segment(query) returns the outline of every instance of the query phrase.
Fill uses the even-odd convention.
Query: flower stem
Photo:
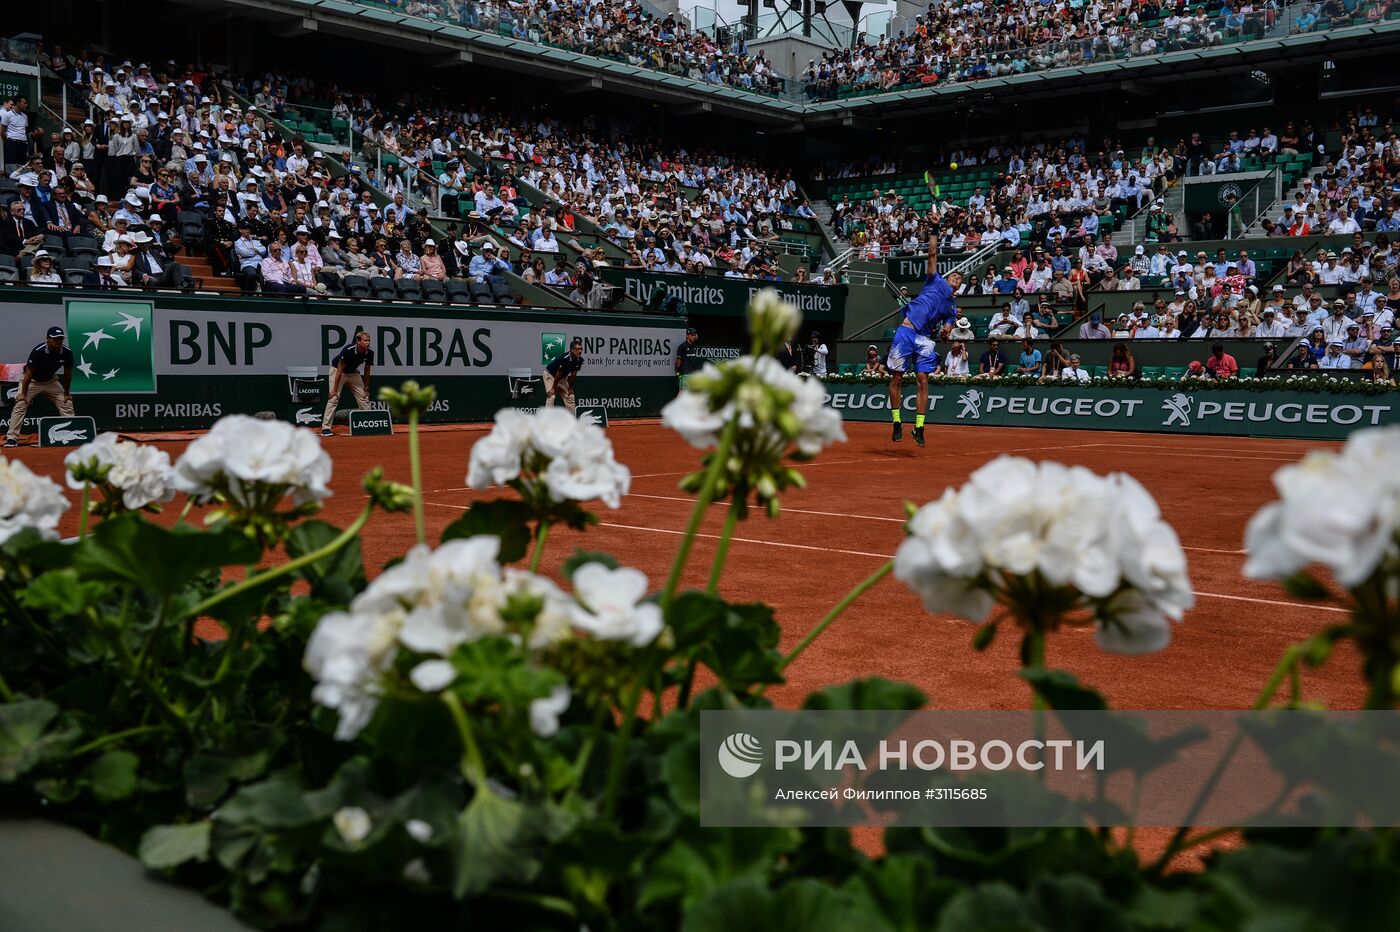
[[[625,765],[626,753],[637,714],[641,688],[641,679],[637,678],[633,683],[627,693],[625,713],[618,738],[613,749],[605,795],[604,810],[604,822],[611,822],[615,814],[622,775]]]
[[[78,536],[80,540],[87,536],[91,498],[91,484],[90,480],[85,480],[82,489]]]
[[[854,587],[782,660],[778,668],[781,673],[815,640],[860,597],[892,571],[893,560],[882,565],[879,569]],[[761,695],[766,686],[758,690]]]
[[[464,750],[461,765],[463,776],[474,786],[481,786],[485,779],[485,766],[468,717],[457,695],[448,689],[441,694],[442,700],[449,710],[461,738]]]
[[[145,725],[102,736],[69,752],[71,756],[79,756],[131,737],[143,734],[167,730],[165,726],[157,725]]]
[[[10,702],[14,701],[14,694],[4,679],[3,675],[0,675],[0,699],[6,702]]]
[[[706,511],[713,500],[714,492],[726,464],[738,432],[738,419],[728,423],[713,454],[691,516],[660,599],[660,604],[664,612],[670,606],[693,545],[695,536]]]
[[[184,522],[194,505],[195,501],[193,497],[189,496],[177,519],[177,523]]]
[[[1173,857],[1187,846],[1186,838],[1193,821],[1204,805],[1243,741],[1243,731],[1237,731],[1191,806],[1163,853],[1148,869],[1148,875],[1160,874],[1168,865]],[[1261,711],[1267,708],[1274,695],[1289,673],[1310,649],[1311,640],[1290,646],[1285,652],[1252,706],[1252,711]]]
[[[739,508],[731,506],[728,510],[709,578],[708,591],[712,594],[716,594],[728,554],[733,533],[738,521]]]
[[[288,562],[269,569],[261,574],[247,578],[243,582],[215,593],[191,610],[192,618],[204,614],[214,607],[253,588],[260,586],[279,577],[285,576],[335,553],[356,537],[366,524],[373,510],[374,503],[370,502],[352,524],[333,540],[322,547],[307,553]]]
[[[416,408],[411,408],[408,413],[411,480],[414,492],[414,509],[415,527],[417,543],[421,545],[426,543],[423,489],[418,419],[419,414]]]
[[[541,520],[538,527],[529,568],[531,573],[536,573],[540,564],[546,541],[548,536],[550,524],[547,520]]]

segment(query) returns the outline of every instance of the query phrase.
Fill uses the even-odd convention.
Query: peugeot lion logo
[[[762,747],[759,741],[748,733],[735,733],[726,738],[718,750],[718,761],[724,772],[733,778],[746,778],[751,776],[761,767],[763,759]]]
[[[1171,426],[1178,423],[1183,427],[1191,427],[1191,409],[1195,399],[1178,391],[1162,403],[1162,410],[1168,415],[1162,422],[1163,426]]]
[[[968,389],[957,399],[962,406],[957,415],[959,419],[969,418],[974,419],[980,419],[980,407],[984,395],[976,389]]]

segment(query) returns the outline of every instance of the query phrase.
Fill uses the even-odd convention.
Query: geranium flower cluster
[[[896,552],[894,574],[919,595],[928,611],[957,615],[977,623],[985,620],[997,604],[1005,605],[1020,622],[1036,617],[1048,628],[1056,627],[1067,613],[1088,611],[1097,625],[1100,647],[1123,654],[1160,650],[1170,641],[1170,620],[1178,620],[1194,603],[1183,550],[1173,529],[1164,521],[1153,497],[1133,478],[1122,473],[1101,477],[1083,468],[1003,456],[975,471],[961,489],[948,488],[941,498],[920,508],[908,523],[909,535]]]
[[[102,491],[104,499],[103,510],[112,511],[119,508],[134,511],[169,502],[175,496],[174,473],[168,453],[153,446],[122,440],[116,433],[103,433],[94,440],[75,449],[65,457],[68,487],[80,491],[86,483]]]
[[[70,505],[59,486],[46,477],[34,474],[24,463],[0,457],[0,544],[24,530],[33,528],[45,539],[56,539],[58,521]]]
[[[653,641],[662,628],[660,608],[644,601],[648,581],[640,571],[585,564],[574,573],[575,598],[548,580],[522,570],[502,569],[498,561],[500,541],[497,537],[484,535],[450,541],[434,550],[421,546],[372,582],[344,611],[324,615],[310,638],[303,665],[316,680],[314,700],[341,713],[336,737],[349,740],[369,723],[378,704],[386,674],[404,651],[421,658],[410,670],[409,681],[421,692],[433,694],[449,687],[457,675],[450,658],[458,646],[489,635],[517,638],[528,650],[539,651],[583,631],[596,638],[643,646]],[[544,732],[567,706],[567,696],[554,692],[531,709],[532,718]]]
[[[1384,427],[1354,432],[1340,452],[1312,451],[1300,462],[1280,468],[1272,478],[1280,499],[1264,507],[1251,519],[1246,530],[1246,548],[1250,554],[1244,568],[1245,575],[1257,579],[1283,579],[1313,563],[1327,567],[1340,584],[1352,589],[1368,579],[1384,561],[1394,561],[1400,554],[1400,479],[1395,470],[1400,461],[1400,427]]]
[[[221,495],[229,505],[241,511],[260,512],[276,506],[286,496],[297,509],[317,504],[330,496],[331,462],[316,434],[288,423],[232,414],[219,420],[208,433],[193,441],[175,465],[175,487],[202,503]]]
[[[466,483],[471,488],[487,488],[494,485],[523,484],[522,494],[540,485],[554,502],[600,500],[615,510],[630,487],[631,470],[616,461],[611,443],[600,426],[579,420],[563,408],[539,408],[533,415],[512,409],[498,411],[492,432],[472,446]]]

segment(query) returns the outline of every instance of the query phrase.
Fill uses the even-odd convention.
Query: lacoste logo
[[[18,398],[19,390],[18,386],[10,389],[6,392],[6,398],[13,400]]]
[[[298,424],[315,424],[320,422],[321,418],[315,414],[314,406],[309,406],[300,409],[296,412],[295,421]]]
[[[47,434],[48,442],[55,445],[66,444],[76,441],[83,441],[88,439],[87,431],[81,430],[75,430],[67,429],[73,421],[63,421],[50,427]]]
[[[602,419],[595,411],[589,410],[580,412],[578,419],[580,422],[596,426],[602,426]]]

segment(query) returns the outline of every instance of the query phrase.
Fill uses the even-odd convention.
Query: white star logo
[[[103,375],[102,378],[104,381],[113,379],[119,372],[119,368],[114,368]]]
[[[92,364],[80,358],[80,364],[76,367],[78,371],[82,372],[86,378],[91,378],[96,377],[93,369]]]
[[[122,320],[117,322],[112,326],[121,325],[123,332],[135,330],[136,338],[140,340],[140,330],[143,323],[144,322],[142,318],[123,312],[118,312]]]
[[[104,329],[100,328],[92,332],[85,332],[84,334],[88,339],[83,348],[83,350],[96,346],[100,349],[101,342],[106,339],[114,339],[113,335],[106,334]]]

